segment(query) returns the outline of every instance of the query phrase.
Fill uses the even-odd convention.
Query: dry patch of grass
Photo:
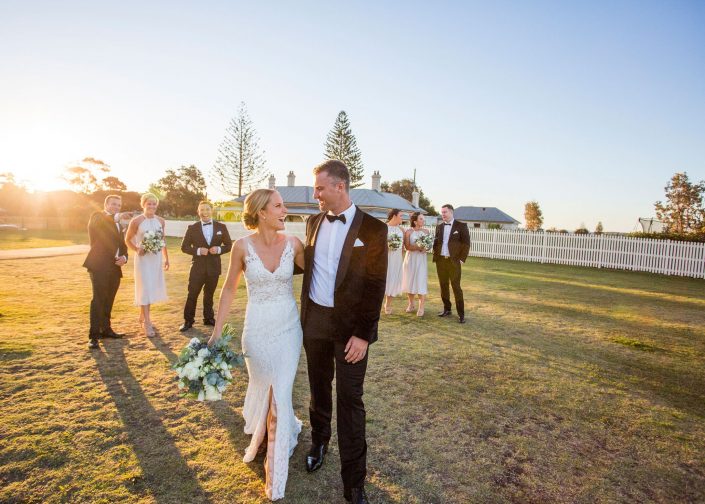
[[[702,281],[643,274],[471,259],[463,274],[469,324],[434,317],[440,306],[435,270],[429,266],[431,295],[424,319],[403,313],[403,301],[397,301],[393,315],[382,318],[380,341],[372,346],[365,395],[368,413],[369,493],[374,502],[420,503],[515,502],[693,502],[705,500],[705,294]],[[0,337],[0,502],[158,502],[264,503],[262,457],[247,465],[240,460],[248,441],[240,414],[246,386],[244,370],[221,402],[206,404],[180,399],[169,365],[191,335],[207,336],[199,324],[188,337],[179,333],[189,261],[171,242],[172,269],[167,275],[171,300],[154,309],[159,336],[151,341],[137,333],[137,311],[132,305],[132,267],[127,268],[115,309],[114,327],[129,334],[124,341],[105,340],[99,353],[86,350],[90,282],[78,256],[0,262],[1,302]],[[337,448],[333,443],[326,465],[315,475],[306,474],[302,460],[310,438],[307,415],[308,387],[303,356],[294,389],[294,408],[306,425],[291,463],[286,503],[343,502]],[[244,286],[232,312],[232,322],[241,329],[244,310]]]

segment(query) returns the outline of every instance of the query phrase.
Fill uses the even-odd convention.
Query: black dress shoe
[[[319,469],[322,465],[324,460],[324,456],[327,451],[327,444],[312,444],[311,448],[306,458],[306,468],[307,472],[311,473]]]
[[[180,327],[179,330],[180,332],[184,332],[188,330],[193,327],[193,324],[194,323],[185,321]]]
[[[451,315],[451,311],[449,310],[443,310],[443,311],[438,313],[438,316],[441,317],[445,317]]]
[[[209,326],[215,326],[215,320],[213,319],[205,319],[204,321],[204,325]]]
[[[119,339],[124,337],[124,334],[117,333],[113,330],[111,329],[103,332],[101,337],[106,338]]]
[[[460,324],[464,324],[466,323],[465,318],[464,316],[460,316],[458,321]]]
[[[346,500],[354,504],[369,504],[369,501],[366,495],[364,488],[352,488],[349,495],[345,495]]]
[[[90,349],[99,349],[99,345],[97,339],[93,338],[91,338],[88,347]]]

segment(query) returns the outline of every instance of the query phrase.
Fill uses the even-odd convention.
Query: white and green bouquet
[[[227,323],[223,329],[222,337],[210,347],[197,338],[193,338],[181,352],[177,361],[172,367],[178,374],[178,388],[184,391],[184,396],[194,398],[200,401],[213,401],[222,399],[222,394],[233,379],[231,369],[244,363],[244,355],[233,351],[228,345],[234,334],[234,329]]]
[[[434,237],[429,233],[421,233],[416,239],[415,244],[423,249],[427,254],[433,251]]]
[[[151,231],[153,230],[149,230],[144,233],[141,244],[141,248],[148,253],[152,253],[156,254],[162,250],[166,245],[163,234],[162,230]]]
[[[395,251],[400,249],[402,245],[403,240],[401,235],[397,233],[393,233],[388,236],[388,248],[391,250]]]

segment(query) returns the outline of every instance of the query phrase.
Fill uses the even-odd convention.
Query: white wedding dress
[[[292,403],[292,390],[302,347],[302,332],[297,305],[293,293],[294,250],[288,237],[278,266],[273,273],[266,269],[248,238],[245,274],[248,298],[242,338],[242,345],[249,376],[249,381],[243,409],[245,434],[252,434],[252,439],[244,457],[244,462],[250,462],[254,459],[266,433],[268,438],[265,465],[266,478],[265,491],[269,499],[276,500],[284,497],[289,459],[293,452],[302,426],[301,421],[295,416]]]

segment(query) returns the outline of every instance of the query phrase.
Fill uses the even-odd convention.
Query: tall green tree
[[[259,145],[259,138],[247,111],[246,105],[243,101],[239,107],[237,114],[231,121],[226,129],[225,135],[220,145],[217,158],[212,171],[212,177],[214,184],[227,194],[239,197],[244,193],[258,187],[268,176],[264,154]]]
[[[324,155],[327,160],[335,159],[341,161],[346,164],[350,173],[350,187],[353,188],[363,185],[364,171],[360,149],[357,146],[356,139],[351,129],[349,120],[345,111],[340,111],[332,128],[327,136]]]
[[[436,216],[438,213],[428,197],[426,197],[421,189],[415,185],[413,179],[405,178],[400,180],[389,182],[382,182],[381,187],[381,191],[396,194],[411,202],[414,189],[418,190],[419,194],[419,206],[425,210],[431,215]]]
[[[669,232],[680,234],[703,231],[705,227],[705,209],[702,204],[705,193],[705,181],[694,183],[690,181],[686,172],[678,172],[673,175],[665,188],[666,202],[658,201],[654,204],[657,218],[665,224]]]
[[[526,226],[526,229],[532,231],[537,231],[542,228],[543,220],[543,215],[539,205],[537,201],[530,201],[525,204],[525,210],[524,214]]]
[[[157,183],[150,187],[156,189],[158,193],[162,195],[164,203],[164,210],[178,217],[192,215],[196,215],[198,202],[206,198],[206,184],[205,179],[201,171],[194,165],[182,166],[177,170],[167,169],[165,176],[160,179]]]

